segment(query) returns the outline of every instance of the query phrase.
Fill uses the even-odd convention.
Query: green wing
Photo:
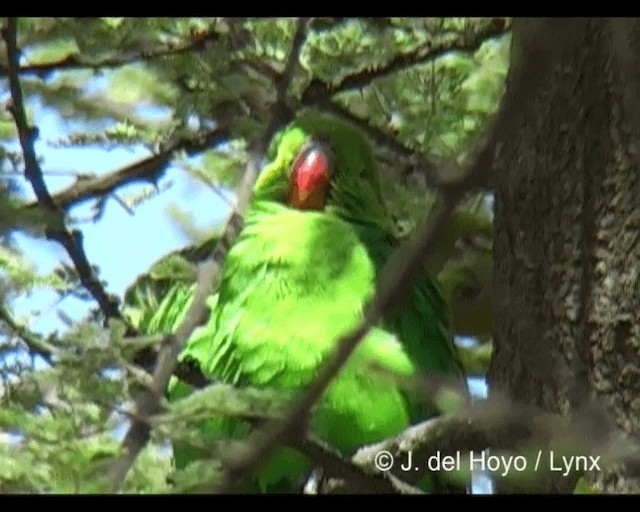
[[[418,371],[429,376],[435,374],[445,378],[452,378],[464,383],[464,375],[458,354],[454,344],[450,325],[448,308],[437,282],[425,274],[421,274],[409,293],[400,304],[396,304],[384,317],[383,327],[398,338]],[[386,263],[396,247],[394,238],[380,229],[369,225],[357,225],[356,230],[367,249],[378,273]],[[437,410],[429,405],[429,397],[408,397],[413,405],[411,409],[411,422],[416,423],[437,414]]]
[[[193,283],[196,277],[196,270],[195,265],[206,258],[212,251],[219,237],[215,234],[198,245],[175,251],[161,258],[152,265],[148,272],[139,276],[136,280],[126,291],[124,297],[124,314],[130,323],[137,329],[148,334],[153,334],[171,331],[178,315],[183,311],[185,302],[190,297]]]

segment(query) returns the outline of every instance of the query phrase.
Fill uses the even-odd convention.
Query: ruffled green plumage
[[[226,258],[217,298],[212,303],[210,321],[195,331],[181,357],[195,359],[208,377],[240,386],[271,387],[294,396],[311,382],[340,337],[359,324],[366,304],[374,296],[377,274],[395,246],[383,200],[372,153],[364,137],[352,127],[327,116],[305,115],[279,135],[272,148],[270,159],[255,187],[254,199],[245,219],[245,227]],[[348,454],[360,446],[389,437],[435,412],[400,387],[398,379],[415,377],[422,371],[461,376],[446,318],[446,309],[435,283],[427,280],[416,285],[408,302],[386,317],[381,325],[368,334],[315,407],[310,425],[315,435]],[[323,212],[294,210],[285,205],[291,162],[311,134],[328,140],[336,157],[337,167],[328,206]],[[281,489],[282,479],[290,487],[308,466],[304,458],[288,450],[279,452],[261,472],[257,481],[259,490]],[[174,329],[190,301],[184,287],[176,297],[168,296],[149,328],[154,331]],[[249,426],[232,418],[214,418],[200,426],[212,439],[245,437]],[[176,465],[183,466],[198,454],[184,447],[175,447]],[[174,379],[168,393],[172,401],[189,392],[188,386]]]

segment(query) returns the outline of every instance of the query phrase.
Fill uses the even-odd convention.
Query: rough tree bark
[[[495,299],[494,354],[488,377],[491,388],[507,393],[514,400],[569,416],[584,415],[576,424],[584,426],[576,437],[602,438],[604,424],[635,439],[639,432],[640,414],[640,165],[640,78],[640,21],[635,19],[515,20],[513,24],[512,74],[531,47],[544,44],[552,61],[539,79],[541,84],[518,109],[517,128],[501,141],[494,164],[495,188]],[[639,492],[640,473],[635,465],[612,464],[587,477],[604,492]],[[571,492],[578,476],[563,478],[555,474],[540,480],[537,490]],[[585,411],[599,410],[607,421],[588,421]]]

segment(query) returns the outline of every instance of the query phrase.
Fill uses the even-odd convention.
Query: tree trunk
[[[514,21],[511,78],[533,45],[546,45],[549,64],[537,87],[519,104],[515,129],[503,137],[493,167],[495,179],[494,354],[488,377],[492,392],[503,392],[515,401],[578,419],[576,439],[602,440],[602,434],[592,430],[604,424],[585,415],[585,411],[601,411],[611,425],[606,434],[625,432],[634,441],[638,436],[640,417],[640,182],[640,21],[633,19],[544,20]],[[640,474],[634,464],[598,463],[602,470],[589,473],[587,479],[604,492],[639,492]],[[562,477],[555,473],[542,480],[537,490],[572,492],[578,475]]]

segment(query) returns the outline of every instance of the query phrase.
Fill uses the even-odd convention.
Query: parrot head
[[[356,220],[363,219],[377,220],[387,218],[376,164],[372,150],[366,137],[357,127],[332,115],[313,111],[303,111],[294,121],[275,136],[271,143],[268,157],[270,162],[263,168],[254,190],[254,198],[280,202],[298,210],[331,210],[343,217]]]

